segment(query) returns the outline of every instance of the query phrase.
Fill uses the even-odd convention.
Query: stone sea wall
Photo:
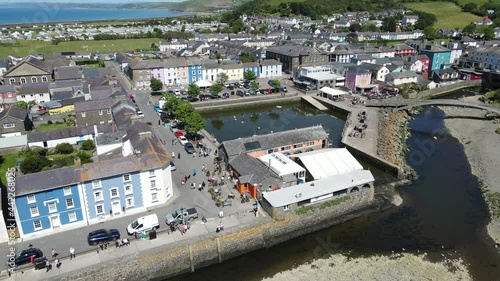
[[[237,227],[218,234],[214,233],[207,234],[172,245],[165,245],[154,249],[141,251],[131,255],[123,257],[118,260],[101,264],[64,275],[51,280],[93,281],[102,280],[162,280],[230,259],[255,250],[271,247],[285,241],[359,217],[379,209],[381,202],[372,200],[371,192],[363,191],[341,204],[327,208],[318,207],[305,214],[292,213],[284,219],[279,221],[268,218],[255,223]]]

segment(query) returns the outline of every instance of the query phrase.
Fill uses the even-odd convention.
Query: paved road
[[[67,231],[54,231],[52,235],[26,241],[21,241],[15,244],[16,252],[28,248],[29,243],[40,249],[49,257],[52,248],[56,249],[62,257],[69,256],[70,247],[76,248],[77,253],[96,250],[96,247],[88,246],[86,240],[87,234],[91,231],[102,228],[117,228],[124,238],[127,234],[125,228],[136,218],[148,214],[156,213],[160,220],[160,233],[166,230],[166,226],[163,222],[166,215],[181,207],[196,207],[200,215],[209,219],[217,217],[220,210],[211,199],[207,190],[201,191],[180,185],[181,176],[192,174],[194,168],[201,173],[202,165],[208,166],[213,172],[213,156],[205,158],[194,157],[186,153],[180,144],[172,145],[171,141],[174,137],[172,132],[168,128],[157,126],[159,118],[152,105],[148,105],[149,97],[149,92],[133,91],[126,87],[128,93],[133,93],[140,108],[145,115],[144,122],[151,121],[154,125],[154,131],[160,139],[167,140],[166,149],[169,153],[174,152],[176,157],[175,162],[177,170],[172,172],[174,191],[174,198],[164,206],[157,207],[146,212],[132,215],[125,214],[115,219],[105,221],[101,223]],[[239,221],[254,220],[253,216],[247,216],[253,207],[252,202],[242,204],[237,200],[233,200],[232,205],[224,207],[224,216],[233,215],[237,216]],[[200,183],[208,178],[199,173],[196,177],[191,176],[189,183],[193,182]],[[9,251],[8,245],[1,245],[0,250],[0,256],[3,256],[6,262]],[[228,185],[221,187],[224,198],[232,191]],[[118,72],[117,76],[121,83],[123,79]],[[181,158],[177,159],[177,154],[181,154]],[[8,267],[5,263],[1,269]]]

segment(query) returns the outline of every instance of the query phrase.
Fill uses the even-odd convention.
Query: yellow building
[[[243,79],[243,73],[244,73],[242,64],[236,63],[238,64],[231,64],[221,65],[222,71],[222,72],[226,74],[228,78],[228,80],[233,81],[239,80]]]

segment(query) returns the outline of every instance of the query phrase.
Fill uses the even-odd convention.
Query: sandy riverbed
[[[459,140],[464,147],[464,150],[470,164],[472,173],[480,180],[490,210],[500,208],[495,204],[487,197],[495,194],[500,195],[500,174],[499,170],[500,164],[500,135],[495,133],[496,129],[500,128],[500,123],[494,123],[493,121],[455,118],[445,119],[445,125],[451,135]],[[468,109],[452,107],[440,108],[445,112],[447,116],[461,116],[484,117],[485,112],[477,109]],[[500,218],[493,216],[491,221],[487,228],[490,236],[498,243],[500,243]],[[479,102],[477,97],[468,97],[463,100]]]
[[[373,281],[377,280],[386,281],[420,280],[424,281],[433,280],[472,280],[464,263],[461,259],[444,258],[444,261],[435,263],[428,261],[425,255],[417,255],[406,253],[402,254],[395,254],[388,256],[374,256],[351,259],[341,254],[337,254],[333,255],[329,258],[314,261],[308,264],[304,264],[294,269],[279,273],[272,277],[263,279],[269,281],[335,280],[342,280]]]

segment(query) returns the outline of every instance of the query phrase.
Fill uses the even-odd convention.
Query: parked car
[[[236,94],[242,97],[246,95],[245,94],[243,91],[239,90],[235,92],[237,93]]]
[[[175,91],[173,90],[168,90],[167,93],[170,94],[175,95]]]
[[[169,170],[174,171],[176,170],[176,167],[173,161],[170,161],[170,165],[171,169]]]
[[[271,85],[272,85],[274,80],[268,80],[268,84]]]
[[[194,208],[184,209],[186,208],[182,208],[178,210],[177,210],[172,213],[167,215],[165,219],[165,223],[170,226],[185,223],[191,221],[199,217],[196,209]]]
[[[120,234],[118,230],[116,229],[100,229],[91,232],[88,234],[87,241],[89,245],[96,245],[100,243],[112,241],[116,241],[116,240],[120,239]]]
[[[16,256],[15,261],[15,265],[18,266],[24,264],[29,263],[31,259],[31,257],[38,258],[43,256],[43,252],[40,249],[36,248],[29,248],[24,250],[23,250]]]
[[[212,99],[219,99],[222,97],[218,94],[211,94],[210,97]]]
[[[224,99],[229,98],[229,93],[223,93],[222,98]]]
[[[189,142],[185,136],[179,136],[178,139],[181,144],[181,145],[185,145],[186,143],[190,143]]]
[[[184,136],[183,132],[181,130],[177,129],[174,133],[175,137],[180,138],[178,137]]]
[[[151,92],[151,95],[154,96],[159,96],[163,94],[164,93],[157,91],[159,92]]]
[[[193,145],[191,145],[193,144],[189,142],[185,144],[184,147],[185,151],[189,154],[197,153],[196,152],[196,151]]]
[[[141,117],[144,117],[144,113],[142,111],[138,110],[137,112],[136,110],[136,114]]]
[[[281,89],[282,92],[288,92],[288,90],[286,86],[282,86]]]
[[[180,96],[181,95],[181,91],[178,89],[176,89],[174,93],[175,93],[176,96]]]
[[[147,232],[158,229],[159,228],[159,224],[158,217],[156,214],[151,214],[137,219],[127,226],[127,232],[130,236],[131,235],[139,234],[143,232]]]

